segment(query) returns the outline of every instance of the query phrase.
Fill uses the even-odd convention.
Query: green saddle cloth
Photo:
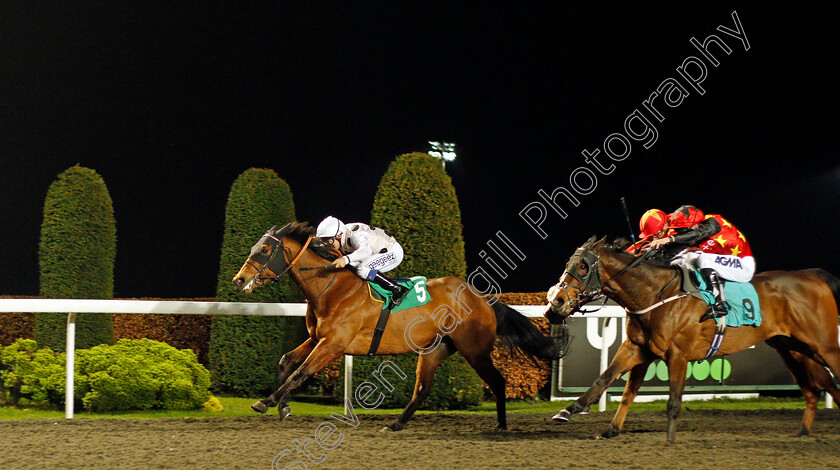
[[[726,317],[726,324],[733,327],[742,326],[760,326],[761,322],[759,299],[754,286],[748,282],[744,282],[724,281],[724,292],[726,300],[726,306],[728,313]],[[715,305],[715,297],[711,289],[707,286],[705,281],[699,271],[694,271],[695,280],[698,281],[698,287],[703,300],[710,306]]]
[[[416,276],[408,279],[400,280],[395,280],[396,283],[409,289],[398,306],[390,312],[392,313],[423,305],[432,300],[430,295],[427,290],[426,284],[427,278],[422,276]],[[390,307],[392,303],[392,293],[372,282],[368,282],[370,292],[373,299],[378,301],[383,302],[382,310]]]

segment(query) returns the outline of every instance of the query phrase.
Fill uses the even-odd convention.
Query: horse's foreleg
[[[623,393],[621,402],[611,422],[609,429],[602,434],[602,437],[609,438],[617,436],[623,427],[624,422],[629,409],[635,398],[646,374],[649,364],[653,361],[645,361],[633,367],[630,372],[628,381],[626,385]]]
[[[416,381],[412,397],[409,403],[394,423],[386,427],[385,430],[397,431],[402,430],[418,408],[431,392],[432,382],[436,368],[447,358],[454,352],[454,349],[445,342],[441,342],[435,350],[427,354],[423,354],[419,355],[416,370]]]
[[[282,386],[293,369],[299,366],[313,350],[317,342],[309,337],[305,342],[293,350],[283,355],[278,364],[278,376],[277,387]],[[279,405],[276,401],[271,401],[270,398],[256,402],[251,406],[256,412],[265,413],[268,408]]]
[[[267,398],[252,405],[252,409],[260,403],[265,405],[269,403],[285,403],[291,391],[300,386],[301,384],[323,368],[332,361],[340,357],[346,348],[346,344],[337,342],[333,339],[322,338],[314,347],[310,353],[303,362],[284,382],[276,391]]]
[[[670,392],[667,407],[668,424],[667,429],[667,442],[672,444],[675,440],[676,430],[676,424],[681,408],[682,396],[686,381],[687,363],[687,359],[686,355],[679,351],[671,351],[668,355],[667,362],[669,377],[669,386]]]
[[[619,348],[606,370],[598,377],[590,388],[573,403],[553,416],[552,419],[558,422],[568,422],[571,415],[584,411],[592,404],[598,401],[605,390],[623,374],[645,360],[644,354],[639,347],[629,341],[624,341]]]

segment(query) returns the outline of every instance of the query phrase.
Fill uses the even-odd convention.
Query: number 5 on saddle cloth
[[[374,355],[377,350],[386,326],[391,311],[392,299],[392,292],[372,282],[367,282],[371,298],[375,301],[382,303],[382,308],[380,314],[374,333],[368,355]],[[397,312],[426,304],[432,299],[426,287],[427,278],[422,276],[416,276],[408,279],[394,280],[394,282],[409,289],[393,312]]]

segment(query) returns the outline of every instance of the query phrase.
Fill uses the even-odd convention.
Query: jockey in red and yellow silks
[[[721,216],[716,214],[706,215],[706,219],[712,218],[716,220],[721,229],[715,236],[709,238],[697,247],[700,252],[734,256],[742,259],[748,257],[752,257],[751,249],[743,233]]]
[[[718,277],[727,280],[739,282],[749,282],[755,272],[755,261],[746,238],[735,226],[718,214],[706,215],[695,206],[682,206],[669,216],[667,227],[675,231],[674,234],[651,242],[651,247],[656,248],[671,244],[687,247],[673,259],[672,264],[688,264],[699,268],[702,273],[708,277],[717,300],[714,310],[714,317],[726,315],[724,305],[723,290]]]
[[[645,250],[650,248],[650,242],[654,240],[672,234],[667,230],[668,215],[663,211],[654,208],[647,211],[643,214],[639,221],[640,233],[639,241],[629,247],[625,250],[629,253],[638,254]]]

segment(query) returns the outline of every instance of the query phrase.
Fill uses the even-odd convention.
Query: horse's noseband
[[[282,240],[270,232],[266,232],[263,236],[252,248],[247,262],[250,266],[256,270],[255,281],[258,285],[268,281],[276,281],[286,272],[286,261],[285,256],[276,256],[285,249]],[[260,248],[265,244],[271,245],[272,249],[268,255],[261,253]],[[267,268],[276,274],[273,276],[265,276],[264,272]],[[258,268],[252,262],[259,263],[262,267]]]
[[[287,262],[284,254],[278,257],[277,254],[286,251],[282,238],[289,224],[278,232],[276,226],[269,230],[252,248],[246,263],[257,271],[254,281],[257,285],[271,281],[277,281],[289,272],[301,258],[313,239],[311,235],[303,245],[298,253],[291,262]],[[260,248],[266,243],[272,247],[271,253],[267,255],[260,252]],[[276,274],[273,276],[264,276],[264,272],[267,267]],[[329,268],[329,265],[310,268],[300,268],[301,270]],[[260,263],[263,267],[257,268],[252,262]]]
[[[570,313],[581,311],[581,307],[602,295],[602,284],[600,275],[599,258],[597,254],[585,248],[578,248],[570,261],[565,273],[578,281],[579,285],[573,285],[561,280],[555,287],[563,291],[569,301]],[[586,267],[586,272],[582,275],[576,272],[574,268],[578,261],[578,257]],[[578,294],[573,300],[567,289],[573,289],[578,291]]]

